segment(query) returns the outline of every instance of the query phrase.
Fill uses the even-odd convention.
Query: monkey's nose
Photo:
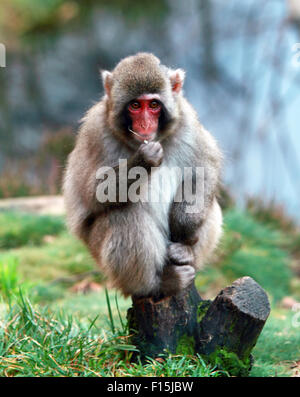
[[[141,125],[141,129],[142,128],[146,130],[148,130],[150,127],[152,125],[148,122],[149,123],[144,122],[144,124],[142,121]]]

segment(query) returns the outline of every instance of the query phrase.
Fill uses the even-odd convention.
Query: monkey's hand
[[[167,255],[168,255],[169,262],[178,266],[183,266],[187,265],[192,266],[194,265],[194,260],[195,260],[193,251],[191,247],[180,243],[171,243],[168,247]]]
[[[138,150],[138,154],[142,161],[143,162],[149,167],[156,167],[160,166],[163,160],[163,150],[162,145],[158,142],[149,142],[149,143],[141,145]]]

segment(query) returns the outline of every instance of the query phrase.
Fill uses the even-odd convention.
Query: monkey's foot
[[[180,243],[171,243],[168,247],[168,257],[169,259],[171,264],[174,264],[179,266],[183,266],[187,265],[192,266],[194,263],[194,254],[190,246],[184,245]]]
[[[167,265],[164,269],[162,280],[161,288],[161,292],[166,296],[173,295],[177,293],[181,290],[187,288],[191,284],[195,277],[195,270],[192,266],[186,265],[179,266],[173,265]]]
[[[184,289],[191,284],[195,277],[195,270],[192,266],[186,265],[182,265],[184,266],[173,266],[175,267],[175,271],[177,275],[178,279],[178,284],[179,282],[180,289]]]

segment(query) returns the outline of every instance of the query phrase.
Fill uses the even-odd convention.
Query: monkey
[[[145,297],[164,297],[176,294],[188,287],[194,280],[196,271],[210,259],[220,239],[222,232],[222,214],[218,201],[218,191],[221,177],[222,155],[215,139],[201,124],[195,110],[183,95],[184,69],[173,69],[163,65],[157,57],[151,53],[142,52],[122,59],[112,71],[101,71],[105,95],[87,111],[81,122],[74,149],[69,156],[64,177],[63,190],[68,228],[84,242],[102,270],[124,296]],[[97,179],[97,171],[103,167],[111,167],[116,173],[117,192],[124,178],[128,189],[133,186],[133,179],[128,176],[135,166],[145,169],[149,191],[163,194],[163,202],[154,202],[143,200],[134,202],[129,198],[126,203],[119,199],[113,202],[100,202],[96,196],[97,188],[105,181]],[[196,177],[196,168],[203,170],[201,200],[195,199]],[[188,194],[177,201],[173,200],[189,183],[192,187],[192,199]],[[119,159],[127,160],[127,174],[121,171]],[[183,171],[186,166],[193,170],[186,178],[182,172],[173,172],[174,169]],[[167,172],[168,183],[163,185],[159,182]],[[187,211],[191,202],[194,206],[192,211]],[[123,179],[118,180],[121,174]]]

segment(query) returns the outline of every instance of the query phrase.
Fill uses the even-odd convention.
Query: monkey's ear
[[[170,70],[169,76],[171,83],[172,90],[174,93],[178,93],[181,91],[184,81],[185,75],[185,71],[182,69],[178,69],[174,70]]]
[[[112,84],[112,73],[108,71],[102,69],[101,74],[103,82],[104,89],[106,94],[109,96],[110,96]]]

